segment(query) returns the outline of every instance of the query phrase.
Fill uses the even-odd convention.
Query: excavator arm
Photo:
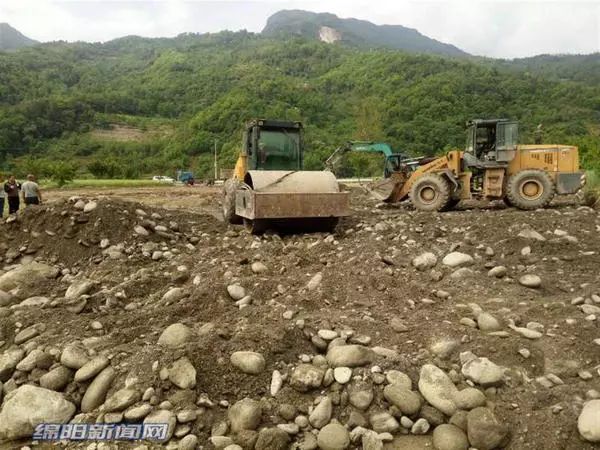
[[[386,159],[391,156],[393,152],[389,145],[385,143],[366,141],[348,141],[337,148],[329,157],[325,162],[325,166],[328,170],[332,171],[336,169],[339,163],[345,154],[349,152],[374,153],[378,153],[383,154]]]

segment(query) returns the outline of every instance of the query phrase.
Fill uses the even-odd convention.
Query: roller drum
[[[285,193],[335,193],[340,192],[337,180],[333,173],[326,171],[248,171],[243,181],[255,191],[260,192]]]

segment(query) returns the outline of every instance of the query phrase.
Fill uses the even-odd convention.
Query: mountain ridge
[[[24,35],[19,31],[6,22],[0,22],[0,51],[5,50],[17,50],[21,48],[37,45],[39,42],[28,37]]]
[[[469,56],[468,53],[451,44],[444,43],[424,35],[417,30],[399,25],[378,25],[365,20],[353,18],[341,18],[331,13],[317,13],[301,10],[281,10],[270,16],[261,34],[269,36],[293,35],[322,40],[322,30],[333,30],[338,33],[340,42],[361,47],[382,47],[418,53],[440,54],[446,56]]]

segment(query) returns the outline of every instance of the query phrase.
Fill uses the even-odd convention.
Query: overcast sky
[[[588,53],[600,51],[600,0],[568,1],[508,1],[456,0],[443,1],[377,0],[314,0],[212,1],[144,1],[0,0],[0,22],[7,22],[29,37],[40,41],[63,40],[105,41],[121,36],[133,34],[150,37],[173,36],[183,32],[216,32],[224,29],[235,30],[245,29],[256,32],[263,28],[269,15],[281,9],[301,9],[318,12],[330,12],[342,17],[352,17],[371,21],[377,24],[397,24],[415,28],[425,35],[455,45],[471,54],[510,58],[546,53]]]

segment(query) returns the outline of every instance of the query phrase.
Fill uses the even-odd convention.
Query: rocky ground
[[[25,210],[17,219],[0,224],[0,448],[34,447],[30,437],[37,423],[156,422],[170,424],[166,442],[118,442],[118,448],[225,449],[441,449],[599,449],[600,443],[600,398],[600,212],[566,200],[547,209],[528,213],[493,204],[439,214],[418,213],[405,206],[384,208],[358,191],[352,192],[354,216],[343,220],[335,234],[278,235],[251,236],[240,227],[224,225],[211,213],[156,201],[143,204],[109,196],[57,197],[46,205]],[[117,443],[61,442],[44,445],[50,448],[117,448]],[[218,210],[217,191],[202,191],[198,203]]]

